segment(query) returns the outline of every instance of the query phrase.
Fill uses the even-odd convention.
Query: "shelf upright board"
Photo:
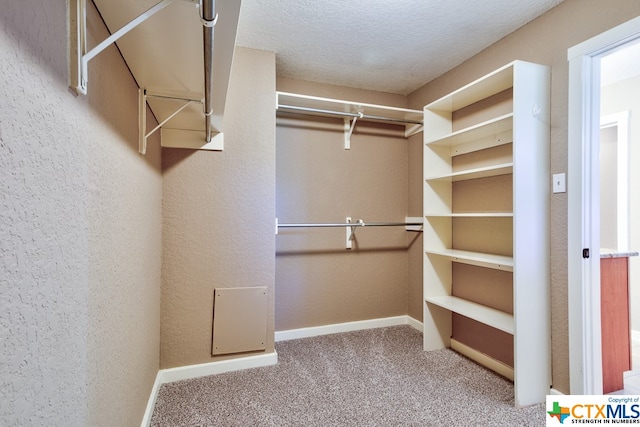
[[[514,192],[513,196],[514,210],[514,303],[515,323],[514,350],[515,356],[515,386],[516,405],[528,405],[544,401],[542,394],[548,394],[551,382],[550,281],[550,76],[548,67],[525,63],[517,63],[514,75],[514,111],[518,112],[514,127]]]
[[[521,61],[515,61],[431,103],[424,108],[424,212],[425,216],[424,239],[424,350],[452,347],[452,313],[457,313],[503,332],[513,334],[513,375],[516,406],[521,406],[544,402],[550,386],[549,196],[550,79],[548,67]],[[513,296],[513,315],[453,296],[453,272],[455,263],[467,264],[506,272],[512,276]],[[452,242],[465,242],[453,237],[454,217],[464,221],[480,218],[484,221],[512,220],[511,256],[499,255],[467,250],[463,247],[452,247]],[[484,179],[503,175],[511,175],[513,193],[504,195],[513,199],[512,212],[496,212],[484,211],[459,213],[453,210],[455,200],[466,197],[461,188],[454,189],[454,182]],[[495,95],[502,99],[510,88],[510,111],[504,112],[504,106],[490,112],[493,117],[455,131],[454,122],[458,111],[480,101],[473,109],[482,109],[496,99]],[[494,156],[492,164],[453,170],[455,156],[494,155],[493,147],[509,143],[513,145],[511,160]],[[481,350],[465,349],[479,354],[477,360],[492,359]],[[487,363],[488,367],[503,365],[497,358],[497,363]],[[473,288],[474,284],[465,282],[464,286]]]

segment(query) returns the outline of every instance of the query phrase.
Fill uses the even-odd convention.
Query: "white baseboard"
[[[553,388],[551,388],[549,394],[550,395],[563,395],[565,394]]]
[[[149,426],[157,398],[160,387],[163,384],[177,381],[205,376],[218,374],[246,369],[273,365],[277,363],[277,352],[237,358],[233,359],[166,369],[158,371],[148,402],[147,407],[141,425],[143,427]]]
[[[423,328],[422,323],[415,319],[406,315],[392,317],[350,322],[312,327],[280,331],[275,331],[275,341],[277,342],[295,339],[305,338],[331,334],[385,327],[403,325],[409,325],[422,332]]]
[[[161,376],[161,384],[173,382],[188,379],[201,377],[246,369],[273,365],[277,363],[277,352],[237,358],[194,365],[165,369],[158,372]]]

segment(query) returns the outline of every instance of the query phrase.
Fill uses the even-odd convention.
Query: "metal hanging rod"
[[[324,227],[365,227],[398,226],[421,226],[424,224],[421,222],[369,222],[357,221],[359,222],[339,223],[279,223],[276,225],[280,228],[301,228]]]
[[[319,109],[315,108],[303,107],[279,104],[278,106],[278,110],[284,110],[303,114],[318,115],[330,115],[342,117],[351,117],[366,120],[382,121],[395,123],[410,124],[422,125],[423,121],[398,118],[393,118],[381,116],[364,114],[362,113],[357,113]]]
[[[406,227],[406,231],[416,231],[421,232],[423,227],[423,222],[421,217],[406,217],[404,222],[365,222],[361,219],[356,219],[352,221],[352,217],[346,217],[346,223],[280,223],[276,217],[276,224],[275,233],[277,236],[279,228],[286,228],[337,227],[341,227],[345,228],[345,248],[349,250],[353,248],[356,227],[377,227],[400,226]]]
[[[215,4],[214,0],[200,0],[200,16],[203,28],[204,64],[204,103],[205,125],[206,143],[211,142],[212,136],[212,124],[211,117],[213,113],[213,100],[212,96],[213,76],[213,60],[214,38],[214,27],[218,19],[218,15],[215,11]]]

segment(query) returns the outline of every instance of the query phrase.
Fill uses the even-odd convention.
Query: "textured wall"
[[[620,0],[615,3],[615,7],[597,0],[566,0],[556,8],[511,34],[441,77],[429,83],[410,95],[409,102],[414,108],[418,108],[516,59],[531,61],[551,66],[551,173],[567,172],[568,71],[567,49],[583,41],[603,32],[640,14],[640,2],[632,0]],[[570,302],[567,297],[567,193],[551,195],[551,263],[552,355],[553,387],[563,392],[569,392],[569,367],[567,307]]]
[[[87,110],[67,91],[66,72],[66,2],[3,1],[0,20],[0,279],[0,424],[5,426],[22,425],[84,425],[87,418],[87,329],[88,265],[86,261],[89,221],[85,214],[88,205],[87,168],[89,153],[84,140],[88,128],[75,125],[88,119]]]
[[[0,305],[0,426],[27,425],[73,426],[139,424],[158,368],[160,239],[160,180],[157,153],[145,159],[136,154],[135,138],[136,116],[135,86],[116,51],[106,52],[91,65],[90,96],[75,98],[67,88],[67,32],[66,1],[39,2],[27,0],[18,2],[3,1],[0,19]],[[95,14],[91,14],[92,29],[101,30]]]
[[[229,356],[211,357],[213,293],[215,288],[265,286],[269,287],[269,299],[266,352],[274,351],[274,263],[275,237],[274,233],[275,199],[275,60],[274,53],[236,48],[223,127],[226,148],[221,152],[163,149],[163,249],[161,325],[161,367],[165,368],[220,360]]]
[[[305,223],[344,222],[346,216],[371,222],[388,221],[403,221],[407,213],[408,142],[402,135],[402,128],[398,126],[373,126],[365,122],[358,122],[351,139],[351,150],[344,150],[343,122],[339,119],[322,119],[299,116],[278,119],[276,136],[277,216],[281,223]],[[407,314],[408,264],[408,247],[419,235],[397,226],[356,229],[356,241],[352,250],[345,250],[345,228],[329,228],[281,229],[276,239],[276,331]],[[385,105],[405,105],[406,99],[400,96],[285,79],[279,79],[277,90]]]

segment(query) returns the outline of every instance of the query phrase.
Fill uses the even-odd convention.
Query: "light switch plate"
[[[566,191],[566,177],[565,173],[560,173],[558,174],[553,174],[553,193],[565,193]]]

